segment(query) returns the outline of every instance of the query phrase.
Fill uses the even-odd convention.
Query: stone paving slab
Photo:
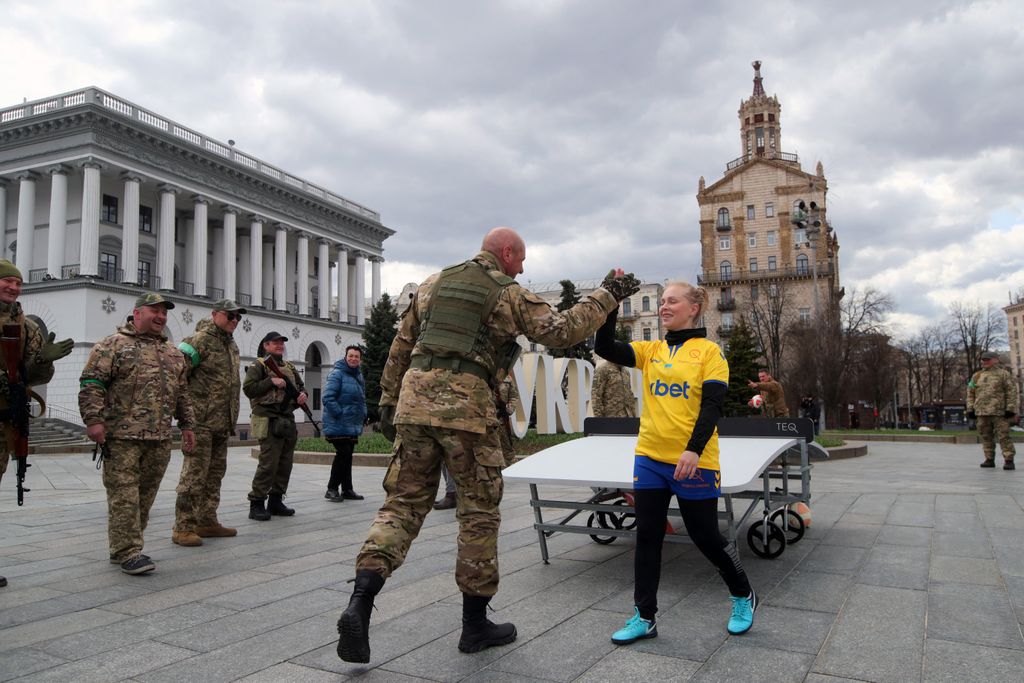
[[[724,632],[729,609],[726,589],[715,571],[690,544],[667,544],[664,549],[657,638],[618,648],[608,638],[632,612],[632,540],[597,545],[587,535],[563,534],[549,538],[550,564],[541,562],[527,486],[507,485],[499,543],[502,580],[490,619],[517,624],[517,642],[470,656],[457,652],[461,598],[453,576],[458,528],[452,511],[431,512],[405,563],[384,587],[371,620],[372,661],[366,666],[343,663],[336,657],[336,619],[347,601],[356,554],[382,497],[380,468],[356,467],[354,484],[367,500],[334,504],[322,499],[328,467],[296,464],[288,501],[299,514],[262,523],[248,520],[246,495],[256,463],[241,449],[231,450],[220,515],[223,522],[240,530],[236,538],[210,539],[200,548],[180,548],[169,541],[181,454],[175,454],[152,512],[145,550],[157,563],[156,573],[129,577],[107,562],[104,492],[88,455],[37,456],[26,507],[17,508],[9,478],[0,484],[0,570],[12,583],[0,591],[0,679],[178,681],[501,681],[742,680],[835,683],[846,681],[1019,681],[1024,662],[1024,474],[977,468],[978,446],[877,442],[863,458],[816,463],[812,475],[812,523],[803,539],[775,560],[757,559],[741,540],[740,555],[762,602],[751,633],[736,638]],[[554,486],[544,497],[584,499],[590,491]],[[558,520],[565,511],[547,510],[544,517]]]

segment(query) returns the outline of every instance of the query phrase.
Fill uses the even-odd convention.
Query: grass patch
[[[815,438],[815,443],[826,448],[841,446],[845,444],[845,440],[837,435],[820,435]]]

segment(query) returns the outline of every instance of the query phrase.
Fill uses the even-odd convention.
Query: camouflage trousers
[[[497,540],[500,521],[499,505],[504,491],[501,473],[503,458],[496,431],[492,429],[485,434],[421,425],[400,424],[394,453],[383,483],[386,497],[371,526],[368,536],[357,557],[357,570],[373,570],[387,578],[401,565],[436,497],[442,462],[446,465],[456,483],[457,491],[456,517],[459,524],[456,582],[462,592],[470,595],[493,596],[498,588]]]
[[[226,433],[213,433],[208,430],[195,430],[196,446],[192,454],[184,458],[177,488],[174,531],[180,532],[195,532],[196,527],[218,526],[217,511],[220,500],[221,484],[226,472],[227,443],[230,435]]]
[[[170,459],[171,441],[114,439],[108,438],[109,456],[103,460],[102,480],[107,492],[109,553],[111,558],[122,562],[141,553],[143,546],[143,533],[147,525],[150,511]]]
[[[283,497],[287,491],[293,464],[294,451],[297,440],[297,430],[293,419],[279,418],[271,418],[271,434],[260,440],[260,452],[258,464],[252,483],[252,489],[248,496],[249,501],[265,500],[270,495]]]
[[[499,442],[503,455],[504,466],[507,467],[511,465],[515,462],[516,456],[514,445],[514,439],[511,430],[501,423],[497,429]]]
[[[1013,461],[1015,454],[1015,449],[1012,439],[1010,438],[1009,421],[1001,416],[994,416],[978,415],[977,420],[977,427],[982,444],[985,460],[995,460],[995,447],[997,440],[1000,446],[1004,461]]]

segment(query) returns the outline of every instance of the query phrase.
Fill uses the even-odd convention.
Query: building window
[[[809,324],[811,319],[810,308],[798,308],[799,315],[799,319],[802,324]]]
[[[747,220],[755,220],[755,209],[754,205],[747,205],[746,210],[746,216]]]
[[[778,297],[778,285],[773,283],[769,285],[769,297]]]
[[[771,201],[765,204],[765,216],[770,218],[775,216],[774,209],[774,205]]]
[[[319,266],[320,260],[318,256],[314,256],[313,259],[313,273],[319,273]]]
[[[720,275],[722,279],[730,279],[731,275],[732,267],[730,261],[722,261],[720,265]]]
[[[734,320],[732,312],[723,312],[721,319],[721,323],[723,327],[728,329],[732,327]]]
[[[769,145],[772,150],[776,149],[775,129],[770,127],[769,132]]]
[[[757,248],[757,238],[756,233],[752,233],[748,235],[748,247],[753,248]]]
[[[766,242],[768,246],[776,246],[776,231],[772,230],[771,231],[767,231],[766,236]]]
[[[151,277],[151,270],[152,266],[151,262],[140,260],[138,268],[138,282],[141,287],[148,288],[153,288],[150,281]]]
[[[642,312],[650,312],[650,296],[642,296]]]
[[[631,315],[631,302],[629,298],[622,300],[622,313],[623,317]]]
[[[758,300],[759,296],[759,289],[758,285],[751,285],[751,299],[754,301]]]
[[[118,199],[114,196],[103,194],[102,199],[101,220],[105,222],[117,224],[118,220]]]
[[[731,303],[733,299],[732,291],[730,287],[726,287],[721,289],[721,301],[723,304],[727,303]]]
[[[763,154],[765,145],[764,142],[764,127],[757,127],[755,130],[755,145],[757,150],[759,154]]]
[[[809,261],[808,257],[804,254],[799,254],[796,259],[797,274],[802,275],[806,275],[808,272],[808,265]]]
[[[721,208],[718,212],[717,227],[727,229],[731,227],[729,212],[727,208]]]
[[[139,228],[141,232],[152,233],[153,231],[153,210],[151,207],[140,205],[139,220]]]
[[[720,250],[727,250],[731,249],[731,239],[728,237],[720,237],[719,246]]]
[[[749,155],[752,153],[752,135],[750,131],[747,131],[746,136],[746,154]],[[749,123],[749,120],[746,122]]]
[[[757,258],[749,258],[749,268],[750,272],[757,272],[758,269]]]
[[[633,331],[632,326],[623,325],[624,334],[627,340],[631,341],[633,338]]]
[[[119,281],[117,274],[118,266],[118,255],[101,251],[99,261],[99,270],[98,274],[101,279],[108,281]]]
[[[768,270],[773,271],[777,269],[776,256],[768,256]]]
[[[794,241],[797,246],[804,244],[807,240],[807,235],[805,229],[800,228],[794,230]]]
[[[646,341],[650,341],[651,339],[651,329],[647,327],[643,328],[643,340]]]

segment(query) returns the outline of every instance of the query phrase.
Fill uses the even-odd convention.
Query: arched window
[[[729,213],[728,208],[722,208],[718,210],[717,228],[727,229],[731,228]]]
[[[645,295],[642,299],[642,311],[646,312],[650,311],[650,297]]]
[[[806,254],[799,254],[796,259],[796,267],[798,275],[806,275],[808,272],[809,264],[809,260]]]
[[[732,267],[730,261],[722,261],[720,264],[720,275],[722,279],[730,279],[731,275]]]

